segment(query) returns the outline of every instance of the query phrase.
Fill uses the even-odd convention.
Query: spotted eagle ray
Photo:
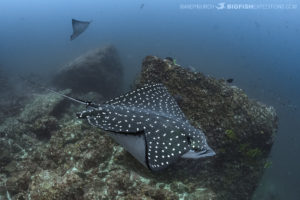
[[[158,171],[164,169],[177,161],[180,157],[183,158],[197,159],[215,155],[215,152],[208,146],[204,132],[192,126],[186,118],[173,97],[169,93],[166,87],[162,84],[145,85],[145,86],[98,105],[90,102],[84,102],[88,109],[76,114],[78,118],[85,119],[92,125],[108,132],[109,136],[126,149],[130,153],[141,163],[146,167],[153,171]],[[82,103],[82,100],[72,99],[78,102]]]
[[[92,125],[108,132],[109,136],[111,137],[122,146],[130,153],[141,163],[146,167],[153,171],[158,171],[164,169],[175,162],[180,158],[197,159],[215,155],[215,153],[208,145],[203,131],[192,126],[186,118],[173,97],[169,93],[166,87],[162,84],[145,85],[141,88],[135,90],[103,103],[104,104],[96,104],[89,101],[84,101],[68,96],[45,87],[25,78],[20,77],[29,83],[33,86],[42,88],[76,102],[86,105],[87,109],[77,114],[77,118],[86,119]]]
[[[87,29],[87,28],[91,22],[85,21],[81,21],[73,19],[72,18],[72,23],[73,33],[70,37],[70,40],[74,40],[76,38]]]

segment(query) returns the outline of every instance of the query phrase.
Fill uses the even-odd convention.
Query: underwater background
[[[129,1],[120,1],[114,0],[106,1],[86,0],[60,1],[56,0],[48,1],[30,0],[26,1],[16,0],[0,0],[0,68],[12,77],[24,74],[36,73],[46,77],[54,73],[61,67],[84,52],[97,47],[112,44],[118,49],[124,68],[124,91],[128,88],[139,72],[143,58],[148,55],[153,55],[163,58],[169,56],[175,58],[177,63],[208,75],[223,79],[234,78],[233,84],[241,88],[252,98],[275,107],[279,118],[279,127],[270,157],[271,163],[265,171],[264,175],[252,199],[266,199],[265,195],[271,193],[275,199],[299,199],[300,170],[300,143],[299,124],[300,114],[300,14],[298,1],[251,1],[252,4],[278,4],[285,3],[287,7],[280,9],[248,9],[184,8],[183,4],[209,4],[218,5],[222,1],[188,1],[170,0],[160,1],[156,0],[148,1],[133,0]],[[86,31],[72,42],[69,38],[72,33],[71,18],[86,21],[93,20]],[[226,1],[226,3],[246,3],[243,1]]]

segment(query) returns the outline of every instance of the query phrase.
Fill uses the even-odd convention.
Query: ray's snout
[[[205,149],[205,150],[200,151],[196,151],[192,150],[189,151],[183,155],[182,154],[182,158],[191,159],[196,159],[208,157],[216,155],[216,153],[207,145]]]

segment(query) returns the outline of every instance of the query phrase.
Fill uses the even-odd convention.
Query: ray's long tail
[[[20,76],[20,77],[22,80],[27,82],[34,87],[39,88],[46,90],[55,94],[63,97],[71,101],[85,105],[87,106],[85,107],[96,107],[98,106],[94,103],[90,101],[85,101],[80,99],[74,98],[69,96],[56,91],[52,89],[46,87],[31,80],[27,79],[24,77]]]

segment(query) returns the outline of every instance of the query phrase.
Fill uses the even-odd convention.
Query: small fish
[[[165,60],[167,60],[171,62],[175,65],[176,65],[176,59],[175,59],[171,57],[166,57]]]
[[[167,57],[164,59],[172,62],[174,62],[174,59],[171,57]]]
[[[215,155],[215,153],[208,145],[203,131],[192,126],[186,118],[174,99],[169,93],[166,87],[161,84],[153,84],[142,87],[99,105],[93,104],[86,104],[88,109],[77,114],[77,118],[86,119],[92,125],[103,130],[108,132],[109,136],[121,145],[141,163],[146,167],[153,171],[158,171],[164,169],[175,162],[180,158],[185,158],[196,159]]]
[[[89,21],[81,21],[73,19],[72,18],[72,23],[73,33],[70,37],[70,40],[73,40],[79,36],[79,35],[85,31],[91,22],[92,21],[87,22]]]
[[[230,78],[226,80],[228,83],[231,83],[235,80],[232,78]]]
[[[190,67],[189,65],[186,69],[191,72],[197,72],[196,68],[190,65]]]
[[[143,2],[140,6],[140,9],[143,9],[144,8],[144,4]]]

